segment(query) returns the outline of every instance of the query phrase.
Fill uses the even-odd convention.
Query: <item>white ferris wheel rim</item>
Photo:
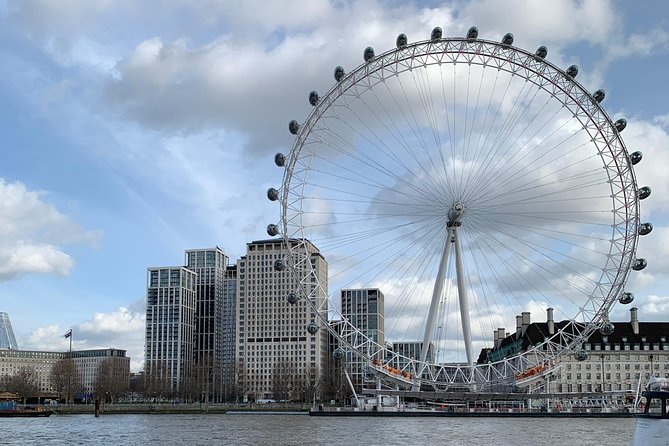
[[[428,364],[433,381],[457,382],[492,381],[507,378],[531,365],[549,362],[583,342],[606,316],[623,289],[635,256],[639,218],[638,188],[626,148],[611,119],[583,86],[561,69],[542,58],[516,47],[481,39],[447,38],[417,42],[393,49],[373,58],[347,74],[320,98],[304,123],[300,126],[295,142],[287,159],[281,192],[281,230],[286,242],[288,268],[297,276],[302,288],[296,291],[312,305],[315,301],[304,284],[313,277],[308,257],[304,254],[303,245],[310,235],[304,226],[303,192],[307,186],[312,159],[310,155],[302,156],[304,145],[325,114],[351,90],[371,91],[391,77],[430,66],[449,63],[454,65],[478,65],[484,69],[495,68],[520,77],[535,85],[568,110],[592,138],[610,183],[611,201],[611,236],[608,255],[612,262],[600,267],[605,286],[594,292],[587,304],[582,306],[569,323],[525,352],[490,363],[471,366],[464,364]],[[347,337],[335,332],[341,343],[367,359],[386,348],[375,343],[344,318],[340,323],[346,327]],[[324,309],[313,307],[321,327],[330,329]],[[415,359],[404,358],[416,368],[420,368]]]

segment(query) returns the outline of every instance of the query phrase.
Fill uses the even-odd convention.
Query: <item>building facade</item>
[[[224,284],[222,330],[222,377],[223,393],[222,398],[225,402],[234,395],[236,386],[236,363],[237,315],[236,311],[237,305],[237,285],[238,269],[237,264],[226,268]]]
[[[18,345],[16,340],[8,314],[4,312],[0,312],[0,349],[18,349]]]
[[[165,267],[147,268],[147,294],[145,344],[145,375],[147,380],[168,381],[171,392],[183,390],[190,385],[193,377],[195,342],[195,325],[197,274],[187,268],[179,266],[175,267]]]
[[[199,393],[203,402],[214,401],[219,401],[222,390],[224,316],[230,319],[230,314],[226,314],[225,301],[225,281],[228,258],[222,250],[218,248],[186,250],[186,267],[196,274],[195,326],[194,359],[195,375],[198,383]],[[228,313],[232,310],[227,308]]]
[[[347,321],[368,339],[379,345],[385,345],[384,306],[384,295],[378,288],[363,288],[361,289],[344,289],[340,291],[341,305],[341,313],[343,317]],[[350,351],[346,351],[346,364],[351,380],[356,392],[361,391],[367,381],[368,360]],[[378,356],[378,360],[385,359]]]
[[[81,379],[81,390],[85,397],[89,397],[95,393],[96,382],[100,365],[104,361],[109,361],[113,373],[119,381],[123,381],[129,385],[130,367],[130,358],[126,356],[126,350],[111,348],[106,349],[96,349],[75,351],[64,353],[64,357],[70,357],[78,371]]]
[[[584,354],[568,354],[560,356],[560,367],[546,379],[540,380],[536,385],[551,393],[568,393],[635,392],[639,389],[643,389],[651,377],[669,377],[669,322],[639,322],[637,308],[630,308],[630,321],[613,322],[615,329],[610,335],[603,335],[598,329],[593,332],[583,346]],[[515,333],[507,333],[502,327],[494,333],[493,348],[482,350],[479,361],[493,362],[526,350],[550,337],[565,325],[566,321],[554,322],[552,309],[548,309],[546,322],[530,322],[530,313],[524,313],[517,317],[517,325]]]
[[[327,356],[327,330],[323,326],[312,335],[306,329],[313,320],[319,325],[319,317],[312,311],[312,307],[302,298],[293,304],[287,303],[287,297],[290,292],[304,293],[316,301],[317,308],[322,308],[323,316],[327,321],[327,264],[316,247],[308,241],[300,242],[315,274],[301,285],[286,269],[280,270],[275,269],[275,262],[285,257],[284,239],[273,239],[247,242],[247,253],[238,261],[237,280],[237,375],[239,390],[251,399],[273,398],[278,399],[295,399],[303,389],[320,385],[324,366]]]
[[[56,390],[52,382],[52,367],[62,360],[71,357],[82,382],[76,384],[77,389],[89,398],[93,396],[98,373],[98,369],[101,363],[106,360],[112,361],[114,373],[122,380],[128,381],[130,370],[130,358],[126,356],[126,351],[121,349],[110,348],[104,349],[81,350],[69,352],[58,352],[15,350],[0,350],[0,379],[14,375],[24,368],[36,371],[39,392],[44,395],[56,396]]]

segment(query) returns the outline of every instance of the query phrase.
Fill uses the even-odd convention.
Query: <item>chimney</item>
[[[545,311],[547,311],[547,326],[549,335],[553,335],[555,332],[554,317],[553,312],[553,308],[549,308]]]
[[[630,322],[632,326],[633,333],[638,335],[639,333],[638,308],[634,307],[630,309],[630,318],[631,316]]]
[[[498,346],[498,332],[499,331],[495,330],[493,332],[493,347],[495,350]]]
[[[516,318],[516,337],[518,337],[521,335],[522,327],[522,317],[521,315],[517,315]]]
[[[530,312],[523,312],[521,313],[522,321],[522,327],[523,333],[525,332],[527,328],[530,324]]]
[[[494,347],[494,348],[498,348],[501,344],[505,336],[504,335],[504,329],[502,328],[498,328],[497,330],[493,331]]]

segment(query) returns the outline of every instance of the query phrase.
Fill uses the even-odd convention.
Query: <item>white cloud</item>
[[[126,350],[128,355],[131,359],[131,371],[137,371],[142,369],[144,361],[144,341],[145,315],[143,307],[144,300],[142,299],[134,304],[129,308],[120,307],[113,311],[105,313],[96,313],[88,320],[73,326],[72,346],[73,350],[116,348]],[[70,327],[62,327],[57,324],[36,328],[26,339],[19,340],[22,349],[31,350],[54,351],[68,351],[70,341],[63,336]]]
[[[43,200],[44,192],[30,191],[21,182],[9,183],[0,177],[0,281],[14,278],[29,274],[50,274],[67,275],[75,263],[73,258],[62,250],[59,246],[79,243],[94,244],[100,236],[97,232],[87,231],[57,210],[54,206]]]

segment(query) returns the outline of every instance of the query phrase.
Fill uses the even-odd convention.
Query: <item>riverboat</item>
[[[648,384],[646,390],[641,394],[645,399],[642,412],[637,416],[631,446],[666,446],[669,442],[669,378],[652,378]]]
[[[50,416],[53,412],[44,408],[40,406],[19,408],[14,402],[2,402],[0,405],[0,418],[11,417],[46,417]]]

